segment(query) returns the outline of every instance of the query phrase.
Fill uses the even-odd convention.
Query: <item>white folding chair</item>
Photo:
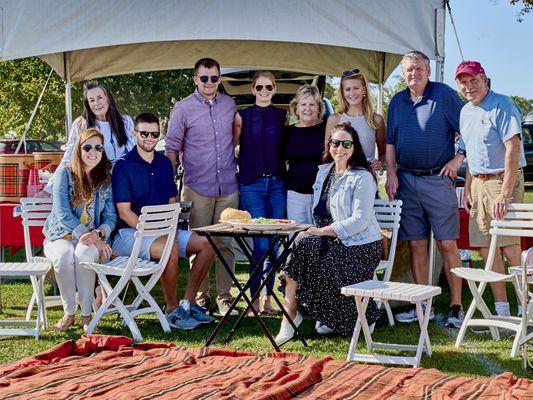
[[[45,222],[52,209],[52,198],[21,198],[21,214],[23,227],[26,258],[27,262],[51,262],[46,258],[33,256],[33,248],[31,244],[30,231],[30,227],[44,227]],[[62,305],[61,298],[59,295],[44,296],[44,304],[46,308],[60,306]],[[34,292],[27,309],[26,319],[29,319],[36,302],[36,296]]]
[[[135,240],[130,257],[118,257],[104,264],[83,262],[79,264],[83,267],[95,271],[103,288],[106,293],[107,297],[92,320],[86,332],[91,334],[104,314],[114,312],[119,312],[132,333],[134,340],[141,341],[142,337],[138,327],[134,320],[136,316],[149,313],[155,313],[164,331],[169,333],[170,327],[162,311],[151,295],[148,285],[144,286],[139,277],[151,276],[150,283],[155,275],[159,278],[168,261],[175,238],[180,210],[179,203],[156,206],[146,206],[142,208],[135,234]],[[155,262],[138,258],[141,245],[143,238],[166,236],[166,243],[160,260]],[[131,279],[141,299],[148,303],[147,307],[139,309],[125,306],[120,296]],[[120,278],[113,288],[106,276],[116,276]]]
[[[455,268],[451,271],[461,278],[466,279],[473,296],[473,300],[466,314],[455,343],[456,348],[460,347],[468,326],[489,326],[493,340],[499,340],[500,336],[497,328],[503,328],[516,332],[511,352],[512,357],[517,355],[521,335],[522,325],[521,318],[492,315],[482,297],[487,283],[498,282],[510,282],[517,283],[515,274],[502,274],[492,270],[496,253],[498,236],[533,237],[533,204],[510,203],[506,214],[502,220],[492,220],[490,229],[491,239],[485,270],[470,268]],[[472,318],[476,309],[480,311],[483,318]]]
[[[384,282],[388,282],[392,273],[398,237],[398,232],[400,225],[402,202],[401,200],[395,200],[391,201],[383,199],[376,199],[374,202],[374,209],[376,217],[381,229],[386,230],[391,230],[392,234],[391,236],[389,250],[387,258],[385,260],[381,260],[374,274],[374,280],[378,280],[377,274],[378,270],[383,272],[383,277],[381,280]],[[394,326],[394,318],[390,306],[386,300],[378,302],[378,307],[384,306],[385,308],[390,326]]]
[[[44,295],[44,283],[46,275],[51,268],[51,262],[43,257],[35,257],[32,250],[30,232],[30,227],[35,226],[42,227],[52,208],[52,199],[46,198],[21,198],[21,212],[24,236],[26,257],[26,262],[8,263],[4,263],[0,264],[0,275],[4,276],[19,277],[29,276],[33,289],[33,293],[27,311],[25,321],[1,321],[0,326],[15,326],[19,329],[0,329],[0,335],[30,335],[38,339],[41,325],[45,330],[47,326],[46,307],[46,302],[47,298]],[[35,320],[30,319],[34,305],[37,305],[37,315]]]

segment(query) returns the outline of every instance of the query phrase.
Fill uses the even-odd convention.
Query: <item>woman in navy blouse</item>
[[[286,188],[282,177],[284,173],[284,166],[281,150],[283,129],[287,121],[286,111],[272,106],[272,98],[276,90],[275,76],[270,71],[258,71],[253,75],[252,86],[252,92],[255,97],[255,104],[245,109],[239,111],[235,118],[234,132],[235,136],[235,144],[240,143],[239,162],[239,184],[241,208],[250,212],[253,218],[261,217],[272,218],[283,218],[286,206]],[[261,311],[265,314],[272,315],[276,313],[271,304],[270,299],[273,290],[274,276],[266,285],[266,290]],[[260,239],[254,238],[253,252],[252,257],[257,263],[268,249],[269,245],[268,239]],[[256,294],[260,285],[262,274],[258,274],[256,279],[251,282],[250,288],[252,296]],[[277,252],[276,247],[268,257],[264,270],[268,270],[269,263],[275,260]],[[259,298],[254,303],[255,310],[259,309]],[[249,273],[253,273],[253,266],[250,266]]]

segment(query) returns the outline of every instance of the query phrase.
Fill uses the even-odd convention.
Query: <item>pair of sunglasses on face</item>
[[[265,89],[270,92],[274,90],[274,86],[272,85],[256,85],[255,88],[256,91],[259,92],[263,90],[263,88],[267,88]]]
[[[333,148],[337,148],[342,145],[342,147],[346,149],[350,149],[353,145],[353,141],[349,140],[343,140],[331,139],[330,138],[329,143]]]
[[[82,150],[86,152],[90,152],[94,147],[95,151],[96,151],[100,153],[103,152],[104,148],[104,146],[100,144],[93,145],[91,144],[85,144],[81,146]]]
[[[136,130],[134,131],[138,132],[141,137],[141,138],[145,139],[148,138],[149,134],[153,139],[158,139],[160,136],[160,132],[158,131],[152,131],[154,132],[148,131],[142,131]]]
[[[219,81],[220,77],[218,76],[199,76],[199,78],[202,83],[206,83],[210,80],[213,83],[215,83]]]
[[[355,69],[345,71],[342,73],[342,77],[345,78],[350,76],[353,75],[360,73],[360,70],[356,68],[353,68]]]

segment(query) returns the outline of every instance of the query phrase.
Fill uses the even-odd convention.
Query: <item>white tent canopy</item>
[[[217,59],[223,67],[278,69],[330,75],[338,75],[344,70],[356,67],[365,72],[371,82],[382,83],[398,64],[401,54],[413,49],[424,51],[431,59],[442,60],[444,53],[444,0],[349,0],[335,1],[313,0],[196,0],[190,1],[144,0],[0,0],[2,31],[0,61],[35,56],[42,57],[67,83],[105,76],[146,71],[191,68],[198,58],[209,57]]]

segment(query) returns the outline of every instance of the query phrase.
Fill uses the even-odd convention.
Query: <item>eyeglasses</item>
[[[274,90],[274,86],[272,85],[256,85],[255,88],[255,90],[259,92],[263,90],[263,88],[267,88],[265,89],[270,92]]]
[[[219,81],[219,76],[199,76],[199,78],[202,83],[207,83],[210,79],[212,83],[215,83]]]
[[[345,71],[342,73],[342,77],[346,77],[360,73],[360,70],[356,68],[353,68],[355,69]]]
[[[104,146],[100,144],[93,145],[89,144],[84,144],[86,145],[81,146],[82,150],[86,152],[90,152],[93,148],[98,152],[103,152]]]
[[[342,143],[342,147],[346,149],[350,149],[353,145],[353,141],[349,140],[343,140],[343,141],[335,139],[331,139],[330,138],[329,143],[333,148],[338,148]]]
[[[146,138],[150,135],[153,139],[158,139],[160,136],[160,132],[158,131],[152,131],[154,132],[146,131],[140,131],[135,129],[136,133],[137,131],[141,137],[145,139]]]

